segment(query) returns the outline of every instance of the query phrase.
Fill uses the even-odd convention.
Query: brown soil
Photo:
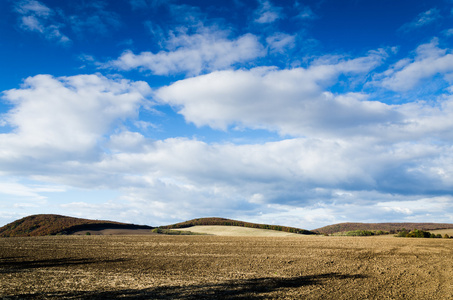
[[[152,232],[152,229],[103,229],[101,230],[83,230],[72,233],[74,235],[87,235],[88,232],[91,235],[156,235],[157,233]]]
[[[135,299],[353,299],[453,299],[453,239],[425,239],[397,238],[385,236],[365,237],[328,237],[320,236],[290,237],[231,237],[209,236],[154,236],[64,236],[9,238],[0,239],[0,298],[9,299],[35,298],[40,299],[54,298]]]

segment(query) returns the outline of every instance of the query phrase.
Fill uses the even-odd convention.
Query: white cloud
[[[136,54],[130,51],[124,52],[117,60],[107,63],[105,67],[112,67],[124,70],[138,69],[151,72],[158,75],[165,75],[179,73],[187,73],[190,75],[196,75],[205,72],[228,68],[235,64],[246,62],[263,55],[263,47],[258,41],[257,37],[251,34],[246,34],[233,40],[228,40],[226,32],[222,31],[206,30],[190,35],[182,33],[172,36],[166,43],[167,48],[172,50],[162,51],[157,53],[147,52]]]
[[[297,18],[304,20],[317,18],[316,17],[311,8],[308,6],[303,5],[296,1],[295,8],[300,12],[297,14]]]
[[[62,155],[67,159],[67,155],[80,158],[85,156],[91,151],[97,148],[101,138],[110,131],[117,122],[137,115],[139,107],[144,100],[144,96],[151,91],[145,82],[132,82],[120,79],[110,79],[100,75],[83,75],[56,78],[49,75],[39,75],[27,78],[20,89],[7,90],[3,94],[3,98],[15,106],[3,117],[10,127],[14,127],[14,132],[0,135],[0,162],[23,155],[29,158],[47,157],[53,160],[58,159]]]
[[[6,195],[10,195],[16,197],[24,197],[34,199],[40,201],[47,198],[39,194],[40,192],[47,191],[63,191],[63,189],[44,189],[41,187],[30,187],[15,181],[7,180],[9,181],[0,181],[0,194]]]
[[[258,145],[207,144],[201,141],[182,139],[169,139],[162,141],[144,141],[140,135],[125,132],[112,137],[112,142],[128,145],[136,150],[113,148],[122,151],[103,156],[98,162],[80,162],[75,165],[68,162],[59,164],[57,169],[40,176],[40,180],[78,187],[113,189],[120,192],[121,196],[102,202],[93,203],[83,202],[61,204],[60,209],[70,209],[72,215],[100,218],[106,215],[115,216],[121,220],[157,225],[203,216],[221,215],[238,218],[238,210],[245,220],[313,228],[332,223],[345,221],[402,220],[407,218],[423,220],[424,210],[433,211],[437,206],[451,213],[451,202],[447,196],[435,198],[420,195],[451,191],[452,166],[453,157],[447,146],[441,148],[426,144],[411,145],[407,143],[399,143],[392,145],[378,144],[371,140],[355,139],[348,141],[337,139],[292,139]],[[35,188],[33,197],[40,191]],[[415,170],[416,165],[425,167]]]
[[[260,5],[258,9],[255,12],[256,17],[255,22],[258,23],[271,23],[275,21],[280,18],[281,18],[281,8],[275,7],[272,5],[270,1],[265,0],[261,0],[262,1],[259,1]]]
[[[348,141],[340,139],[319,139],[299,138],[257,145],[210,145],[200,141],[181,139],[171,139],[149,143],[136,153],[129,152],[115,153],[90,168],[89,174],[118,174],[119,178],[109,180],[112,187],[127,189],[135,187],[135,193],[144,194],[139,197],[134,194],[133,199],[153,199],[165,202],[171,199],[197,206],[197,197],[205,196],[213,201],[206,209],[216,210],[224,199],[235,199],[245,206],[255,206],[259,204],[274,203],[303,206],[321,201],[328,202],[343,195],[342,201],[349,201],[343,196],[356,191],[375,191],[379,194],[408,194],[412,195],[436,193],[452,189],[451,181],[453,170],[449,166],[453,156],[442,154],[449,150],[448,146],[441,147],[423,143],[398,143],[389,145],[359,138]],[[177,191],[188,194],[179,200],[177,195],[171,196]],[[133,176],[124,176],[124,174],[136,174]],[[86,179],[93,183],[97,180]],[[392,199],[389,195],[384,199]],[[343,193],[336,192],[343,189]]]
[[[388,89],[395,91],[407,91],[415,88],[424,79],[431,78],[438,74],[444,76],[453,72],[453,55],[448,50],[438,48],[438,39],[433,39],[430,43],[421,45],[417,48],[415,58],[411,60],[407,59],[403,59],[395,64],[395,65],[382,75],[385,76],[379,81],[377,83]]]
[[[295,40],[296,36],[283,33],[275,33],[275,34],[266,38],[266,41],[270,48],[270,52],[273,53],[285,53],[287,50],[295,47]]]
[[[49,8],[43,4],[37,1],[33,0],[23,0],[25,1],[20,1],[17,3],[15,8],[17,12],[24,15],[28,15],[30,14],[35,15],[41,17],[48,17],[52,15],[53,15],[53,11]]]
[[[14,159],[15,169],[9,169],[4,157],[0,160],[2,173],[8,174],[15,173],[19,176],[32,176],[37,180],[66,186],[117,191],[122,195],[102,202],[77,201],[59,205],[61,210],[71,211],[71,215],[100,218],[107,215],[114,216],[119,220],[159,225],[202,216],[213,216],[238,217],[238,210],[245,220],[314,228],[336,222],[347,221],[400,220],[422,218],[422,210],[410,209],[411,202],[394,205],[395,201],[415,201],[419,204],[431,201],[430,194],[449,193],[452,189],[453,167],[453,152],[450,145],[431,145],[429,141],[385,143],[369,138],[297,138],[256,145],[210,144],[201,141],[178,138],[156,141],[148,140],[138,133],[124,131],[111,135],[108,142],[103,144],[109,150],[95,160],[74,162],[70,156],[55,163],[55,157],[50,160],[40,160],[33,165],[21,166],[19,162],[24,160],[28,154],[18,153]],[[23,191],[33,193],[22,197],[41,197],[44,190],[34,187],[18,187]],[[443,206],[446,212],[451,212],[451,205]]]
[[[404,25],[399,29],[407,32],[408,31],[422,27],[432,23],[441,18],[440,12],[437,8],[433,8],[431,9],[419,14],[412,22],[404,24]]]
[[[108,145],[108,148],[113,151],[122,152],[130,152],[141,151],[147,143],[145,137],[141,134],[137,132],[132,132],[124,131],[117,134],[111,135]]]
[[[421,13],[413,24],[416,27],[424,26],[425,25],[435,21],[436,20],[440,17],[440,12],[438,9],[434,8],[422,13]]]
[[[227,216],[237,215],[238,209],[249,220],[257,217],[258,212],[262,212],[261,221],[279,220],[299,216],[301,227],[311,224],[328,223],[326,219],[310,220],[310,215],[315,211],[320,214],[329,212],[333,221],[367,220],[387,218],[419,217],[423,210],[404,210],[390,209],[393,201],[430,201],[429,194],[448,193],[453,188],[451,181],[453,171],[450,167],[453,156],[448,154],[449,146],[439,147],[424,143],[413,144],[409,143],[381,144],[371,140],[355,139],[347,141],[339,139],[309,139],[299,138],[257,145],[236,145],[226,144],[210,145],[200,141],[183,139],[170,139],[149,143],[138,153],[117,153],[109,156],[85,172],[96,176],[117,175],[109,177],[110,188],[115,187],[123,192],[123,207],[134,207],[140,211],[152,210],[152,214],[158,219],[188,219],[193,217],[218,215]],[[370,214],[364,214],[363,207],[369,207]],[[97,181],[92,178],[84,178],[92,184]],[[83,179],[78,178],[76,182],[80,183]],[[409,203],[401,205],[408,208]]]
[[[67,36],[62,33],[60,29],[65,26],[56,20],[57,15],[55,11],[38,1],[32,0],[23,0],[15,3],[15,10],[20,16],[19,21],[21,29],[38,32],[44,36],[47,40],[54,40],[62,44],[66,44],[71,41]]]
[[[187,121],[199,126],[207,125],[216,129],[226,130],[231,124],[257,129],[266,129],[280,132],[283,135],[305,136],[315,134],[337,134],[351,127],[363,126],[364,127],[397,120],[398,116],[391,107],[379,102],[367,101],[365,95],[357,94],[335,95],[326,91],[326,87],[333,83],[340,74],[359,74],[368,71],[381,63],[382,55],[374,53],[366,57],[332,63],[318,63],[306,69],[298,68],[287,70],[280,70],[273,68],[255,68],[250,70],[222,71],[180,81],[156,91],[156,100],[175,106]]]
[[[31,31],[37,31],[41,33],[44,33],[45,28],[44,27],[39,21],[36,17],[32,16],[25,16],[21,18],[22,23],[22,27],[27,29]]]

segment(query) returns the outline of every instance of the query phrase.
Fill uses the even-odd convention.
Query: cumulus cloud
[[[82,75],[55,78],[49,75],[39,75],[27,78],[19,89],[8,90],[3,93],[3,99],[11,103],[15,107],[4,116],[4,120],[14,129],[12,133],[0,134],[0,160],[4,162],[9,159],[23,155],[29,158],[52,157],[57,160],[60,155],[83,155],[97,147],[100,138],[111,130],[115,123],[128,117],[132,117],[138,113],[138,108],[144,100],[145,95],[151,91],[145,82],[132,82],[121,79],[110,79],[100,75]]]
[[[237,216],[238,209],[248,219],[257,217],[262,212],[261,221],[283,220],[285,216],[289,218],[297,209],[301,224],[316,224],[327,220],[309,220],[310,212],[331,211],[332,221],[347,221],[353,216],[362,220],[391,217],[402,219],[418,216],[422,210],[406,210],[414,201],[429,202],[443,193],[449,194],[452,190],[453,169],[449,167],[453,158],[448,146],[434,146],[427,142],[386,144],[363,138],[345,140],[341,139],[297,138],[262,144],[249,145],[209,144],[201,141],[177,138],[160,141],[144,141],[142,137],[130,133],[111,138],[116,141],[131,141],[140,144],[139,151],[126,151],[114,153],[93,164],[83,164],[73,171],[73,176],[63,176],[64,183],[69,185],[84,184],[86,188],[98,187],[101,181],[105,188],[120,190],[122,195],[115,203],[120,207],[119,211],[138,210],[140,215],[148,210],[158,220],[177,218],[187,219],[203,215]],[[362,208],[368,206],[373,213],[379,211],[380,215],[364,215]],[[395,208],[394,202],[404,202]]]
[[[364,93],[339,93],[331,90],[341,76],[352,80],[366,76],[385,60],[386,52],[376,51],[355,59],[332,56],[320,57],[307,67],[282,70],[274,67],[219,71],[179,81],[152,92],[146,83],[106,77],[98,74],[63,77],[40,75],[28,78],[20,88],[4,92],[3,97],[13,108],[2,117],[3,125],[13,128],[12,132],[0,134],[0,175],[32,178],[40,182],[75,188],[113,190],[118,193],[104,201],[77,200],[57,205],[49,205],[82,217],[103,218],[107,214],[123,221],[159,225],[202,216],[223,216],[253,221],[311,228],[342,221],[392,221],[431,220],[423,211],[444,212],[442,221],[453,220],[453,209],[450,196],[453,191],[453,96],[444,95],[431,102],[421,101],[391,105],[374,100]],[[151,107],[146,98],[152,96],[160,104],[170,105],[192,123],[222,130],[249,128],[272,130],[284,136],[278,141],[259,144],[208,143],[200,140],[174,137],[163,140],[153,140],[127,126],[152,127],[151,123],[137,120],[139,107]],[[226,35],[211,31],[192,34],[177,33],[166,43],[169,66],[161,68],[167,73],[186,71],[195,74],[228,67],[240,58],[228,58],[222,63],[218,46],[234,49],[242,38],[255,39],[253,43],[262,49],[254,36],[246,35],[231,41]],[[449,71],[439,66],[448,66],[449,52],[432,43],[418,47],[414,59],[402,60],[379,78],[383,85],[398,81],[405,69],[421,61],[427,69],[429,60],[436,71],[446,75]],[[44,200],[51,189],[20,181],[14,182],[0,182],[0,186],[8,196]],[[198,51],[204,47],[217,54],[201,56],[200,66],[183,67],[170,55],[183,54],[190,49]],[[277,49],[290,46],[290,37],[283,34],[267,41]],[[2,209],[18,209],[9,204],[0,203]],[[0,220],[14,215],[1,213]],[[37,203],[22,201],[23,206]]]
[[[166,45],[170,50],[163,50],[157,53],[147,52],[143,52],[139,54],[135,54],[131,51],[124,52],[117,60],[107,63],[105,67],[112,67],[123,70],[139,69],[145,71],[149,71],[154,74],[161,75],[184,73],[191,75],[196,75],[205,72],[228,68],[237,63],[241,63],[249,61],[263,55],[263,47],[259,42],[257,37],[251,34],[246,34],[233,40],[228,39],[225,31],[219,31],[209,30],[193,34],[181,33],[173,36],[167,41]]]
[[[14,4],[15,12],[20,15],[19,22],[21,28],[28,31],[33,31],[39,33],[49,40],[54,40],[62,44],[65,44],[71,41],[68,37],[61,32],[61,28],[65,25],[62,23],[57,21],[58,14],[56,12],[37,0],[22,0]]]
[[[396,63],[393,67],[380,76],[383,77],[381,81],[377,80],[379,84],[388,89],[395,91],[407,91],[412,89],[418,85],[424,79],[432,78],[437,75],[445,76],[453,72],[453,55],[449,50],[438,48],[438,39],[434,39],[429,43],[421,45],[416,49],[414,59],[409,59],[405,58]]]
[[[66,174],[69,164],[62,164],[58,173],[41,176],[42,180],[73,186],[83,186],[87,188],[97,188],[101,185],[106,189],[115,189],[121,193],[120,197],[101,203],[78,202],[63,204],[62,208],[99,218],[107,211],[125,221],[140,220],[144,223],[155,225],[197,217],[217,215],[238,217],[238,210],[245,220],[273,223],[312,228],[330,223],[353,220],[384,220],[394,218],[405,220],[419,216],[424,212],[419,209],[414,209],[413,204],[436,203],[447,210],[452,208],[436,198],[438,193],[451,191],[452,166],[450,152],[427,144],[420,144],[416,147],[401,142],[390,146],[361,139],[347,141],[339,139],[291,139],[258,145],[208,144],[200,141],[177,138],[151,142],[131,133],[112,136],[112,142],[132,142],[140,145],[139,151],[131,152],[123,148],[121,152],[111,154],[94,163],[81,163]],[[366,215],[363,211],[364,207],[373,214]],[[427,167],[419,170],[414,168],[420,165]]]
[[[350,78],[368,73],[381,63],[386,54],[382,52],[372,52],[367,56],[349,60],[340,60],[335,57],[325,57],[319,59],[306,68],[280,69],[268,67],[263,67],[246,70],[225,70],[179,81],[155,91],[155,99],[160,102],[171,105],[188,121],[199,127],[206,126],[219,130],[227,130],[234,128],[264,129],[277,132],[282,135],[331,138],[336,137],[370,137],[392,143],[398,141],[420,141],[424,139],[432,139],[451,142],[452,138],[453,114],[453,98],[447,94],[430,101],[419,101],[390,105],[376,100],[371,102],[365,93],[334,93],[329,91],[330,87],[337,82],[339,76],[344,75]],[[405,88],[414,84],[426,77],[433,76],[438,72],[450,72],[448,61],[452,55],[428,43],[417,48],[417,58],[413,61],[404,60],[397,63],[399,69],[387,71],[379,84],[395,90]]]
[[[226,130],[231,124],[256,129],[266,129],[280,132],[282,135],[305,136],[316,132],[336,134],[352,126],[368,126],[381,122],[396,121],[399,115],[389,106],[379,102],[367,101],[365,95],[352,93],[338,96],[325,90],[341,74],[354,74],[366,72],[380,64],[383,54],[373,53],[368,56],[351,60],[338,61],[334,63],[318,63],[306,68],[298,68],[286,70],[280,70],[273,68],[256,68],[249,70],[231,70],[215,72],[205,75],[180,81],[156,91],[156,98],[160,101],[174,106],[187,120],[198,126],[207,125],[216,129]]]
[[[16,132],[1,135],[0,162],[2,173],[20,176],[33,176],[36,180],[77,188],[115,190],[120,195],[101,202],[76,201],[58,206],[62,210],[70,210],[81,216],[100,218],[107,212],[121,220],[157,225],[203,216],[219,215],[238,218],[238,210],[245,220],[313,228],[330,223],[355,220],[362,221],[394,219],[409,220],[419,217],[423,211],[410,208],[414,204],[451,210],[442,194],[451,194],[453,178],[453,152],[449,143],[431,143],[432,132],[448,131],[442,121],[434,125],[417,140],[378,139],[374,136],[360,136],[320,135],[287,139],[261,144],[211,144],[193,139],[171,138],[164,140],[151,140],[138,133],[125,130],[109,130],[116,121],[135,116],[137,107],[150,91],[145,83],[106,78],[99,75],[86,75],[57,78],[42,75],[28,79],[20,89],[8,91],[5,96],[14,106],[7,116],[8,122],[16,127]],[[274,73],[276,81],[280,76],[288,82],[281,89],[295,90],[289,79],[295,75],[295,83],[305,82],[308,77],[317,77],[318,82],[311,83],[314,92],[322,94],[323,82],[338,72],[319,64],[323,72],[304,69],[311,76],[303,77],[298,73]],[[445,112],[445,119],[453,113],[431,107],[430,114],[423,105],[396,109],[404,118],[397,125],[403,126],[419,120],[425,113],[435,119]],[[332,101],[340,101],[333,111],[349,108],[355,115],[350,117],[355,120],[349,126],[358,130],[369,121],[357,117],[363,112],[355,113],[356,105],[345,106],[339,99],[348,95],[332,95]],[[5,184],[10,193],[26,193],[21,197],[42,198],[42,191],[26,184]],[[104,153],[86,160],[74,156],[75,152],[93,148],[96,143],[102,143]],[[356,62],[341,62],[347,65],[336,66],[341,70],[362,70],[367,69]],[[322,125],[325,131],[335,131],[338,124],[327,127],[313,117],[312,127]],[[378,131],[386,126],[388,119],[376,120]],[[275,115],[288,113],[275,106],[271,107]],[[275,70],[261,70],[260,80],[269,72],[282,72]],[[38,156],[40,147],[52,157]],[[367,207],[372,214],[364,214],[363,207]],[[283,106],[299,104],[278,102]],[[333,106],[321,107],[328,112]],[[217,83],[224,82],[225,78],[219,77]],[[38,158],[30,163],[30,155]],[[233,93],[233,89],[218,92]],[[318,98],[306,100],[320,102]],[[333,122],[326,117],[323,122]],[[275,85],[284,84],[280,79]],[[21,168],[20,161],[26,162]]]

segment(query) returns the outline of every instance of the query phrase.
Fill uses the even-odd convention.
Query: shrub
[[[442,237],[441,234],[436,234],[421,230],[414,229],[413,231],[407,232],[407,230],[403,229],[395,236],[400,237],[404,237],[423,238],[440,238]]]
[[[404,228],[402,230],[398,232],[396,236],[399,237],[407,237],[407,236],[409,232]]]
[[[365,230],[352,230],[354,231],[350,231],[338,233],[331,234],[337,236],[370,236],[387,234],[389,233],[381,230],[377,231]]]

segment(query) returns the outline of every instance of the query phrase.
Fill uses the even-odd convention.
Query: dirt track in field
[[[453,299],[453,239],[417,239],[386,237],[333,237],[315,236],[293,237],[231,237],[209,236],[63,236],[28,238],[0,238],[0,299],[46,298],[143,299]]]

